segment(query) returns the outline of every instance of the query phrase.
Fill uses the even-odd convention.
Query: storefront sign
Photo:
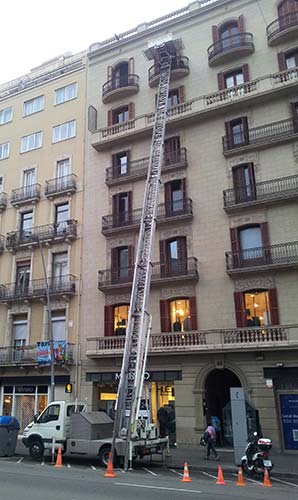
[[[36,388],[36,386],[16,386],[15,389],[15,393],[18,394],[35,394]]]
[[[144,380],[146,381],[150,381],[167,382],[172,383],[176,380],[182,380],[182,371],[150,371],[145,371]],[[118,383],[120,379],[120,372],[98,372],[93,373],[86,373],[86,380],[88,381],[104,383],[111,383],[115,382]]]
[[[281,394],[280,397],[281,417],[282,421],[284,439],[284,443],[285,449],[292,450],[298,450],[298,394]]]
[[[144,375],[144,380],[146,381],[150,380],[151,376],[150,378],[150,374],[149,372],[145,372]],[[122,374],[118,373],[113,374],[115,375],[115,381],[119,381],[120,379],[120,375]],[[134,380],[134,378],[133,374],[130,374],[130,379],[133,380]]]

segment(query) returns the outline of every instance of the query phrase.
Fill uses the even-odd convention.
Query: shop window
[[[232,169],[233,181],[235,193],[235,201],[238,203],[254,200],[256,197],[256,187],[255,182],[254,167],[253,163],[248,163],[248,164],[237,166]]]
[[[125,335],[128,321],[129,307],[128,303],[123,305],[120,305],[114,306],[114,329],[113,334],[118,336],[119,335]]]
[[[279,324],[279,319],[277,297],[277,293],[276,289],[270,289],[266,290],[253,290],[242,293],[243,292],[235,292],[234,295],[236,319],[237,327],[243,327],[264,326],[275,325]]]

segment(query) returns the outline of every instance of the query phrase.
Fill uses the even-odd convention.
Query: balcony
[[[272,245],[264,247],[260,247],[248,249],[242,251],[230,252],[226,252],[226,273],[231,276],[246,273],[258,273],[262,271],[269,271],[277,269],[281,270],[285,269],[298,268],[298,241]]]
[[[107,235],[130,230],[135,230],[139,228],[142,214],[142,209],[136,209],[131,212],[127,212],[114,215],[110,214],[102,217],[102,234]],[[168,205],[164,204],[158,205],[157,214],[157,224],[167,224],[171,222],[176,222],[180,220],[187,220],[192,219],[193,215],[192,208],[192,200],[188,198],[184,201],[178,201]]]
[[[221,110],[227,110],[234,107],[238,112],[242,103],[245,107],[251,101],[258,101],[264,103],[272,100],[276,94],[288,94],[292,96],[297,86],[298,80],[298,68],[283,71],[261,77],[259,79],[236,86],[231,88],[213,92],[207,95],[202,95],[194,98],[168,110],[167,119],[167,129],[168,131],[177,126],[195,122],[199,120],[208,119],[212,114],[216,115]],[[155,113],[142,115],[121,124],[100,128],[93,132],[91,138],[91,144],[96,151],[101,151],[111,147],[126,147],[128,141],[134,141],[141,137],[151,137],[154,123]],[[109,180],[113,179],[109,173]]]
[[[171,73],[170,78],[172,82],[178,79],[188,75],[190,70],[189,67],[189,58],[185,56],[177,56],[172,58],[171,65]],[[159,82],[160,74],[160,68],[158,63],[149,68],[148,73],[148,78],[149,86],[152,87],[158,86]]]
[[[7,234],[6,245],[6,249],[13,251],[26,247],[31,247],[40,243],[54,244],[63,241],[69,242],[77,237],[77,222],[74,220],[69,220],[62,223],[58,224],[52,224],[35,227],[30,230],[22,231],[24,230],[14,231]]]
[[[194,257],[190,257],[184,260],[178,260],[170,267],[165,264],[159,263],[152,263],[151,286],[162,284],[189,280],[193,280],[197,281],[199,279],[197,263],[197,259]],[[134,267],[129,267],[114,271],[110,269],[108,270],[100,270],[98,273],[98,289],[102,291],[124,288],[131,288],[132,283]]]
[[[225,135],[222,139],[223,143],[223,154],[226,156],[230,156],[234,154],[238,154],[244,151],[249,150],[259,149],[267,147],[272,147],[282,143],[296,140],[298,135],[298,118],[291,118],[275,122],[250,129],[246,132],[242,132],[233,135],[229,141]]]
[[[69,196],[75,192],[77,188],[77,176],[74,174],[69,174],[69,175],[56,178],[46,181],[45,186],[45,196],[49,198],[49,199],[53,198],[57,196],[65,195],[65,194]]]
[[[284,177],[257,183],[250,188],[250,193],[247,189],[243,188],[230,189],[223,191],[224,207],[226,213],[231,214],[236,213],[246,208],[272,204],[284,201],[290,201],[298,198],[298,175],[294,175],[292,176]]]
[[[166,355],[183,353],[183,355],[188,354],[193,354],[197,352],[209,352],[246,351],[282,349],[291,349],[298,344],[298,325],[291,325],[287,326],[275,326],[257,327],[237,328],[218,330],[220,329],[188,332],[150,334],[148,350],[150,355]],[[111,337],[101,337],[87,338],[87,348],[86,355],[90,358],[102,358],[112,356],[122,356],[125,342],[125,336],[113,336]]]
[[[134,74],[130,74],[125,77],[115,78],[107,81],[102,87],[102,99],[103,103],[108,103],[114,100],[114,99],[125,98],[129,96],[138,92],[139,90],[139,76]]]
[[[148,170],[149,157],[144,158],[128,162],[125,173],[121,172],[121,167],[116,165],[106,169],[106,185],[110,186],[144,178],[147,176]],[[162,166],[162,172],[173,171],[178,169],[187,167],[187,152],[186,148],[180,148],[179,150],[165,153]]]
[[[38,353],[37,346],[35,345],[33,346],[25,346],[17,348],[13,347],[0,347],[0,367],[21,366],[38,366]],[[73,352],[74,345],[70,343],[66,343],[66,352],[65,361],[63,364],[71,365],[74,361],[74,357]]]
[[[223,39],[219,40],[210,46],[207,51],[208,55],[209,66],[215,66],[219,64],[226,63],[230,61],[240,57],[244,57],[253,53],[255,49],[254,50],[253,36],[251,33],[243,32],[238,33],[230,36]]]
[[[267,35],[267,41],[269,46],[273,46],[282,43],[288,42],[297,37],[298,31],[298,11],[294,11],[287,14],[276,19],[268,25],[266,29]]]
[[[41,187],[38,183],[12,190],[11,200],[10,201],[13,206],[17,207],[20,205],[28,203],[36,203],[40,198],[40,191]]]
[[[0,192],[0,213],[6,209],[7,205],[7,199],[8,197],[6,193],[2,192],[1,194]]]
[[[46,284],[44,279],[36,279],[19,285],[15,283],[5,284],[0,285],[0,303],[9,303],[27,301],[45,299],[46,297]],[[60,297],[65,298],[72,296],[76,293],[76,278],[72,275],[65,275],[60,277],[48,278],[48,282],[49,292],[52,297]]]

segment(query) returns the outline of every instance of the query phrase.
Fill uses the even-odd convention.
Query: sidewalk
[[[178,447],[170,449],[171,456],[166,458],[165,463],[168,468],[178,468],[183,469],[184,462],[186,461],[190,469],[211,472],[217,472],[218,465],[222,465],[223,471],[237,472],[239,468],[235,465],[234,458],[234,449],[217,448],[220,460],[216,461],[212,458],[208,461],[204,460],[206,449],[198,445],[198,447]],[[274,453],[274,449],[270,454],[270,458],[274,464],[273,475],[292,477],[298,477],[298,458],[296,454],[288,454]]]

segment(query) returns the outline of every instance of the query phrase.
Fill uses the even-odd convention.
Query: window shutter
[[[181,103],[185,102],[185,93],[184,86],[180,86],[178,90],[179,102],[180,105]]]
[[[104,336],[106,337],[115,335],[114,334],[114,306],[112,305],[105,305],[104,308]]]
[[[130,58],[128,62],[128,73],[129,75],[133,75],[134,73],[134,58]]]
[[[132,220],[132,191],[130,191],[127,193],[128,199],[128,219],[131,224]]]
[[[238,232],[238,228],[230,228],[231,247],[233,253],[234,252],[239,252],[240,248],[239,236]]]
[[[135,118],[135,104],[133,103],[129,103],[128,108],[129,120],[131,120]]]
[[[171,213],[171,204],[172,200],[171,191],[171,182],[169,182],[164,185],[165,197],[165,210],[166,214],[169,213]]]
[[[182,236],[184,237],[179,237],[177,238],[178,246],[178,259],[182,261],[184,263],[186,263],[187,259],[187,242],[186,237]]]
[[[226,140],[228,148],[231,148],[232,146],[232,131],[231,122],[229,121],[227,122],[225,122],[226,138]]]
[[[277,290],[278,289],[274,288],[268,290],[269,301],[270,313],[270,321],[271,325],[278,325],[279,323],[278,303],[277,300]]]
[[[225,77],[223,72],[221,72],[217,74],[218,84],[218,89],[220,90],[224,90],[226,87],[225,81]]]
[[[277,54],[278,59],[278,63],[279,71],[284,71],[288,68],[286,68],[286,63],[285,54],[282,52]]]
[[[134,248],[131,244],[129,247],[128,245],[128,275],[129,279],[131,279],[133,278],[134,266]]]
[[[291,108],[291,112],[293,119],[293,123],[294,131],[297,132],[298,132],[298,102],[294,102],[290,103]]]
[[[160,300],[160,314],[161,328],[161,332],[164,333],[171,332],[171,328],[170,307],[170,301],[168,300]]]
[[[242,15],[240,15],[238,19],[238,28],[239,32],[243,32],[245,31],[244,16]]]
[[[112,283],[118,280],[118,248],[112,248],[111,253],[111,275]]]
[[[167,273],[166,270],[166,251],[167,247],[166,240],[161,240],[159,241],[160,257],[160,275],[161,277],[165,277]]]
[[[213,43],[215,43],[220,40],[220,35],[218,27],[214,25],[213,27],[212,25],[212,31]]]
[[[265,250],[263,252],[263,259],[264,257],[266,263],[270,263],[271,261],[271,253],[270,248],[268,248],[270,244],[269,237],[269,231],[268,224],[266,221],[265,223],[261,223],[260,226],[262,242],[262,246],[263,246]]]
[[[116,217],[119,216],[119,194],[115,194],[112,199],[112,203],[113,207],[112,206],[113,214],[114,218],[118,218]]]
[[[114,111],[110,110],[108,112],[108,127],[110,127],[113,123],[113,112]]]
[[[247,117],[243,117],[241,118],[242,122],[244,138],[244,142],[245,144],[249,144],[249,135],[248,124]]]
[[[194,295],[193,297],[189,297],[190,316],[190,321],[191,325],[190,327],[192,331],[196,331],[198,329],[197,320],[197,311],[196,298]]]
[[[107,79],[108,81],[112,79],[113,73],[113,68],[112,66],[108,66],[107,69]]]
[[[249,68],[248,64],[244,64],[242,67],[243,79],[245,83],[248,82],[249,82]]]
[[[247,326],[246,323],[245,305],[244,302],[244,294],[241,292],[234,292],[235,313],[236,317],[236,326],[239,328]]]
[[[186,178],[182,178],[184,179],[181,179],[181,187],[183,199],[183,206],[185,209],[186,199]]]

